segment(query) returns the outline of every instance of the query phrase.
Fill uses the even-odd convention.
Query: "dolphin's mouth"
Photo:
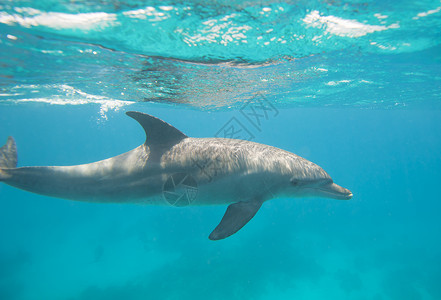
[[[347,200],[352,199],[353,195],[351,191],[338,185],[334,183],[330,184],[318,187],[316,189],[322,196],[341,200]]]

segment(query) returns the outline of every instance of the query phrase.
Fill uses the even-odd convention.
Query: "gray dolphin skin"
[[[130,203],[177,206],[229,204],[225,214],[218,225],[208,237],[212,240],[223,239],[235,233],[251,220],[265,201],[276,198],[289,197],[322,197],[345,200],[352,198],[352,192],[335,184],[329,175],[319,166],[294,154],[271,146],[243,140],[220,138],[191,138],[162,120],[144,113],[130,111],[125,113],[140,123],[146,134],[146,140],[144,144],[126,153],[104,160],[88,164],[71,166],[17,167],[17,152],[14,139],[9,137],[6,144],[0,148],[0,181],[23,190],[48,196],[74,200],[107,203]]]

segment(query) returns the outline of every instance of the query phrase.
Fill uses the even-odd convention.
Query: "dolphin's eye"
[[[291,181],[291,185],[295,186],[299,185],[299,181],[295,179],[292,179]]]

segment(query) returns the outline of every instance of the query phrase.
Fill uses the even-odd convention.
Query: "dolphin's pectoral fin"
[[[212,232],[209,237],[210,240],[218,240],[226,238],[232,235],[238,231],[253,218],[262,205],[262,201],[258,200],[252,200],[254,201],[241,202],[235,203],[228,206],[227,210],[218,226]]]
[[[145,143],[150,149],[151,155],[156,156],[160,156],[162,153],[181,141],[183,139],[188,137],[183,133],[171,125],[157,118],[150,115],[134,111],[130,111],[125,113],[137,121],[138,121],[143,128],[146,134],[146,139]]]

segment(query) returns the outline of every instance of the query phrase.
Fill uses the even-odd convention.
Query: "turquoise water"
[[[123,113],[132,109],[160,117],[191,137],[217,137],[232,118],[242,124],[242,137],[288,150],[321,165],[339,185],[349,188],[355,196],[349,201],[316,198],[278,199],[266,202],[250,223],[232,237],[214,243],[207,237],[225,213],[226,206],[190,207],[183,208],[73,202],[32,194],[0,184],[0,299],[392,299],[441,299],[441,233],[439,183],[441,179],[441,2],[432,1],[341,2],[337,1],[259,2],[235,1],[174,2],[136,1],[45,1],[0,1],[0,140],[4,143],[10,134],[17,140],[19,165],[66,165],[92,162],[129,151],[145,141],[142,128]],[[263,103],[268,110],[257,127],[245,114],[253,108],[258,111]]]

